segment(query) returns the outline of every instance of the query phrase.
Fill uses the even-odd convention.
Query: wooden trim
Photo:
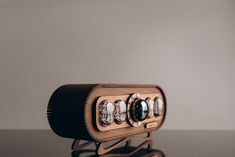
[[[166,112],[166,100],[164,95],[163,92],[160,87],[153,85],[137,85],[133,86],[129,85],[98,85],[91,91],[87,99],[85,106],[84,114],[85,118],[85,123],[88,131],[91,137],[96,141],[103,142],[111,140],[130,136],[136,134],[152,131],[157,129],[160,128],[165,118]],[[127,127],[114,130],[104,131],[106,132],[99,131],[99,130],[96,126],[96,115],[95,117],[96,110],[92,110],[96,104],[97,99],[101,96],[120,95],[129,95],[133,93],[138,93],[143,94],[156,93],[160,94],[163,99],[164,103],[164,108],[165,108],[163,116],[161,121],[157,127],[151,128],[145,128],[144,124],[138,127]]]
[[[96,105],[96,125],[98,129],[98,130],[102,131],[106,131],[123,128],[130,127],[132,127],[133,126],[129,123],[134,123],[130,115],[130,107],[132,102],[130,99],[130,97],[132,94],[128,95],[123,95],[107,96],[103,96],[99,97],[97,101],[95,107]],[[99,107],[100,103],[104,100],[109,100],[109,102],[113,103],[117,100],[122,100],[126,102],[127,106],[127,112],[126,121],[120,124],[118,124],[114,122],[110,125],[105,127],[100,124],[99,113]],[[141,121],[141,125],[145,125],[152,122],[156,122],[159,124],[160,124],[162,119],[163,119],[163,115],[159,115],[161,116],[154,116],[150,118],[148,118],[142,122]],[[154,98],[158,97],[162,98],[161,94],[160,93],[156,93],[154,94],[143,94],[141,95],[142,99],[150,98],[154,100]],[[157,127],[156,125],[155,127]],[[151,128],[150,126],[149,128]]]

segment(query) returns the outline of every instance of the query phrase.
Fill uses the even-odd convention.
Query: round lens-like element
[[[115,106],[114,117],[116,122],[120,124],[121,123],[126,120],[126,104],[125,102],[121,100],[116,100],[114,106]]]
[[[154,102],[154,113],[157,117],[158,116],[163,114],[163,104],[164,104],[162,99],[160,98],[156,98]]]
[[[99,107],[100,119],[100,123],[102,126],[106,126],[111,124],[113,121],[113,117],[114,105],[107,100],[105,100],[101,102]]]
[[[137,100],[133,105],[133,108],[132,109],[133,117],[134,121],[142,121],[146,119],[148,115],[149,109],[148,110],[148,106],[146,102],[147,101],[145,101],[141,99]]]

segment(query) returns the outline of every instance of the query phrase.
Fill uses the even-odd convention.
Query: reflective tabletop
[[[222,156],[231,157],[235,156],[235,131],[180,131],[161,130],[153,132],[153,146],[151,150],[147,150],[146,146],[141,149],[132,156],[139,157],[137,156],[154,157],[152,156],[159,157],[163,156],[170,157],[197,157],[201,156],[210,157],[218,157]],[[68,139],[57,136],[52,131],[48,130],[0,130],[0,157],[12,157],[16,156],[21,157],[66,157],[89,156],[97,156],[93,153],[87,153],[80,154],[77,152],[71,150],[71,145],[74,139]],[[129,151],[124,147],[120,147],[115,150],[116,152],[124,154]],[[135,148],[136,143],[133,143],[133,146],[129,149]],[[91,149],[96,146],[90,145]]]

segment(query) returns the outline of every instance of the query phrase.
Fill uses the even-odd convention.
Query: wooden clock
[[[132,85],[110,84],[71,84],[69,85],[64,85],[55,90],[49,101],[47,113],[50,126],[55,133],[60,136],[75,139],[72,148],[75,149],[81,149],[87,145],[95,142],[97,145],[97,154],[104,154],[110,151],[122,141],[130,142],[130,140],[151,140],[151,132],[161,127],[165,119],[167,107],[166,104],[166,98],[162,89],[156,85]],[[110,141],[119,139],[119,141],[109,147],[105,148],[104,143]],[[147,133],[147,136],[142,138],[138,137],[135,138],[131,136],[143,133]],[[80,144],[81,140],[87,141],[86,143]],[[151,142],[147,144],[150,146]]]

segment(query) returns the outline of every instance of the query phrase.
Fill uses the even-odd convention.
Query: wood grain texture
[[[155,85],[131,85],[109,84],[91,84],[81,85],[65,85],[57,89],[52,95],[48,105],[48,120],[51,127],[54,132],[59,135],[63,137],[73,138],[77,139],[86,140],[90,140],[102,142],[125,137],[140,133],[152,131],[160,128],[164,121],[166,114],[166,99],[164,94],[162,90],[159,86]],[[152,128],[146,128],[145,125],[141,125],[138,127],[126,127],[104,131],[100,131],[97,127],[97,117],[96,103],[99,97],[104,96],[108,96],[129,95],[133,93],[139,93],[143,95],[153,93],[163,98],[164,102],[164,113],[161,118],[157,126]]]

